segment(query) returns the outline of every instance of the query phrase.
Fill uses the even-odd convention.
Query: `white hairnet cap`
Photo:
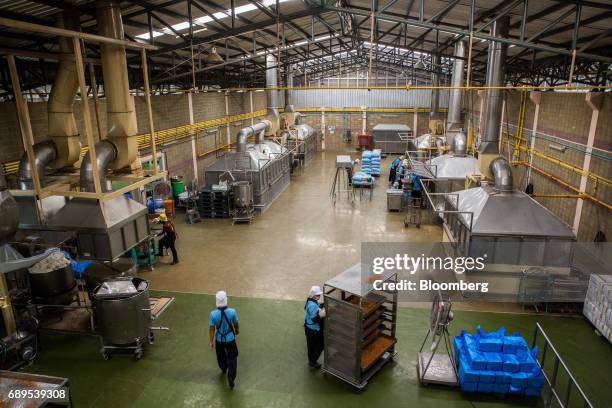
[[[227,306],[227,295],[225,291],[218,291],[216,294],[216,306],[219,307],[223,307]]]
[[[317,296],[322,294],[322,291],[320,287],[318,286],[312,286],[309,293],[309,297],[312,297]]]

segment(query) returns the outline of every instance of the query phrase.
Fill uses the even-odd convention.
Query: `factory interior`
[[[610,407],[612,400],[612,235],[612,2],[603,0],[0,0],[0,407],[521,407]]]

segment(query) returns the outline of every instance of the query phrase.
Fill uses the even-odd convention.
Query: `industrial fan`
[[[434,297],[430,314],[430,320],[427,334],[417,355],[417,374],[422,385],[426,385],[430,383],[454,386],[458,386],[456,366],[451,347],[450,335],[448,331],[448,327],[453,318],[452,305],[451,300],[443,297],[439,290]],[[445,354],[436,354],[441,342],[443,342],[446,350]],[[429,351],[422,351],[429,340],[431,334],[431,341]]]

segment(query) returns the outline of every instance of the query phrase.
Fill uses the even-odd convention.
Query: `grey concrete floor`
[[[257,214],[252,225],[232,225],[231,220],[209,219],[194,225],[186,224],[182,213],[177,214],[176,224],[179,237],[177,244],[180,261],[179,265],[169,266],[170,256],[160,259],[153,272],[143,271],[142,276],[150,281],[154,289],[198,293],[212,293],[222,289],[234,296],[257,297],[280,299],[302,299],[313,284],[320,284],[360,261],[360,246],[362,242],[432,242],[441,240],[442,232],[438,226],[424,225],[420,229],[403,227],[404,214],[386,212],[386,188],[390,158],[385,159],[381,165],[383,174],[378,181],[371,202],[366,194],[352,204],[343,197],[333,206],[329,193],[335,172],[335,158],[338,152],[320,152],[313,161],[293,175],[289,186],[264,214]],[[359,152],[351,152],[353,158],[361,157]]]

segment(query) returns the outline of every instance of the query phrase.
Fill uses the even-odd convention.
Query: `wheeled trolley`
[[[143,354],[145,343],[153,344],[154,340],[153,330],[158,328],[151,327],[152,319],[147,280],[130,277],[128,278],[116,278],[104,282],[96,287],[93,296],[98,331],[100,335],[101,348],[100,353],[105,360],[111,359],[111,353],[115,351],[132,351],[135,360],[139,360]]]
[[[324,327],[324,358],[323,371],[336,377],[359,389],[363,389],[372,377],[394,358],[396,341],[397,291],[374,290],[372,286],[363,283],[370,281],[362,276],[362,264],[357,264],[325,283],[324,294],[326,317]],[[378,275],[377,278],[385,282],[397,282],[397,274],[387,275]]]

